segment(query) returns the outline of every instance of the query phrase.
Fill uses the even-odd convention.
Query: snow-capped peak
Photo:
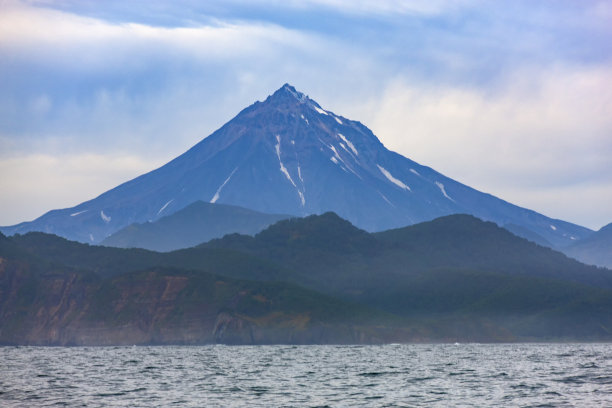
[[[294,98],[301,102],[305,102],[308,98],[306,95],[301,92],[297,91],[293,86],[287,83],[285,83],[280,89],[276,91],[274,95],[276,95],[280,92],[281,93],[285,93],[290,95]]]
[[[236,205],[262,212],[300,216],[325,211],[335,211],[359,227],[373,231],[401,227],[458,210],[504,224],[514,223],[537,233],[555,245],[571,243],[570,235],[580,240],[590,232],[586,229],[539,215],[474,190],[428,168],[388,150],[365,125],[328,110],[289,84],[285,84],[262,102],[256,102],[242,111],[232,120],[188,151],[162,167],[105,193],[98,198],[65,210],[50,212],[35,221],[2,229],[8,234],[39,230],[64,233],[67,238],[94,243],[134,222],[143,222],[171,214],[197,200]]]

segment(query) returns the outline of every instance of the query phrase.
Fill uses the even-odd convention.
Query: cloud
[[[0,195],[0,225],[5,226],[33,219],[52,209],[70,207],[97,196],[104,191],[163,164],[160,160],[144,159],[131,155],[88,154],[58,156],[54,155],[36,154],[0,159],[0,191],[11,193]]]
[[[312,96],[327,108],[367,124],[389,147],[454,178],[517,203],[551,215],[578,214],[583,206],[577,194],[603,209],[570,220],[593,226],[612,219],[605,202],[610,170],[610,84],[612,60],[610,5],[600,1],[542,3],[518,0],[501,4],[478,1],[436,1],[426,2],[383,0],[230,1],[154,0],[143,2],[70,0],[6,1],[0,4],[0,166],[17,179],[24,173],[23,183],[11,184],[27,203],[35,194],[17,186],[31,182],[24,165],[32,165],[32,175],[41,169],[35,160],[14,161],[24,157],[81,157],[92,153],[106,157],[133,155],[141,162],[160,163],[180,154],[226,122],[248,104],[264,98],[286,81]],[[62,187],[56,184],[56,189],[72,197],[69,183]],[[102,182],[93,195],[111,186]],[[49,201],[44,210],[57,206],[56,201]],[[563,203],[554,195],[563,190]],[[0,183],[8,183],[3,174]]]
[[[500,196],[510,200],[515,204],[526,208],[537,209],[550,217],[572,222],[597,230],[612,222],[612,215],[609,204],[612,200],[612,180],[606,179],[593,182],[586,182],[569,187],[560,185],[544,186],[537,189],[525,189],[520,186],[514,186],[500,185],[497,189]]]
[[[5,141],[18,139],[22,150],[29,150],[50,140],[62,139],[70,148],[98,149],[113,145],[115,149],[140,149],[144,146],[163,150],[169,145],[187,146],[209,134],[245,106],[281,85],[300,70],[307,71],[304,61],[313,57],[325,58],[326,51],[319,46],[322,42],[314,33],[304,33],[272,24],[216,22],[210,25],[171,28],[129,23],[114,23],[51,9],[29,7],[18,4],[0,12],[0,108],[0,141],[6,146],[15,146]]]
[[[380,14],[386,15],[391,14],[406,14],[429,15],[437,14],[462,7],[467,3],[477,3],[474,1],[467,1],[431,0],[427,1],[411,0],[307,0],[277,1],[279,0],[266,3],[274,3],[297,8],[315,8],[322,7],[334,9],[346,13],[351,13],[363,15]]]
[[[167,56],[186,54],[193,58],[205,61],[226,59],[239,57],[243,59],[258,55],[269,46],[313,47],[311,39],[300,32],[272,24],[244,23],[236,24],[217,20],[214,24],[185,27],[165,27],[134,23],[114,23],[46,8],[36,8],[18,5],[5,8],[0,15],[0,50],[4,53],[14,53],[18,57],[32,53],[34,58],[48,61],[76,71],[108,70],[113,68],[115,61],[131,62],[132,67],[138,67],[138,57],[160,54]]]
[[[584,202],[601,203],[610,197],[606,190],[612,183],[612,141],[610,134],[612,127],[612,66],[595,68],[579,67],[570,70],[566,67],[518,71],[501,87],[493,91],[470,87],[436,87],[413,82],[404,78],[394,81],[379,98],[371,100],[353,111],[383,140],[387,147],[469,185],[531,208],[563,218],[561,208],[585,208]],[[600,226],[593,213],[574,210],[572,221],[595,227]],[[612,211],[600,211],[599,217],[605,212],[612,222]],[[557,194],[563,188],[566,194]]]
[[[322,10],[327,13],[334,12],[341,14],[373,16],[371,15],[434,15],[453,11],[467,6],[474,7],[482,2],[477,0],[304,0],[210,0],[203,2],[196,0],[152,0],[145,3],[132,3],[119,0],[106,0],[103,5],[94,0],[31,0],[26,3],[32,5],[67,10],[113,20],[118,19],[146,20],[151,23],[172,22],[172,24],[185,24],[206,19],[208,15],[215,14],[227,17],[248,15],[248,13],[261,17],[270,16],[280,13],[302,12]]]

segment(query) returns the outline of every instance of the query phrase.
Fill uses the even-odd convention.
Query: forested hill
[[[332,212],[317,216],[282,220],[254,236],[232,234],[192,248],[167,253],[86,245],[39,232],[0,238],[0,342],[15,344],[75,344],[278,343],[353,343],[431,341],[502,341],[612,340],[612,271],[588,266],[518,237],[495,225],[467,215],[448,216],[413,226],[373,234],[358,229]]]

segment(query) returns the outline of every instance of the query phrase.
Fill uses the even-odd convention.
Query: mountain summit
[[[6,234],[43,231],[84,242],[97,243],[116,231],[132,223],[151,221],[173,213],[198,200],[236,205],[267,213],[303,215],[333,211],[362,229],[374,231],[403,226],[454,213],[468,213],[497,224],[518,226],[540,236],[553,245],[564,245],[590,234],[591,230],[566,222],[552,219],[475,190],[387,149],[366,126],[324,109],[316,102],[286,83],[263,102],[256,102],[189,150],[160,168],[136,178],[72,208],[52,211],[33,221],[1,229]]]

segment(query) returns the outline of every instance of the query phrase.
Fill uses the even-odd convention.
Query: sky
[[[208,0],[130,0],[0,0],[0,226],[33,219],[52,209],[71,207],[163,164],[187,150],[257,100],[262,100],[288,82],[327,109],[368,126],[386,147],[472,187],[549,216],[596,229],[612,222],[612,1],[585,0],[489,0],[301,0]]]

